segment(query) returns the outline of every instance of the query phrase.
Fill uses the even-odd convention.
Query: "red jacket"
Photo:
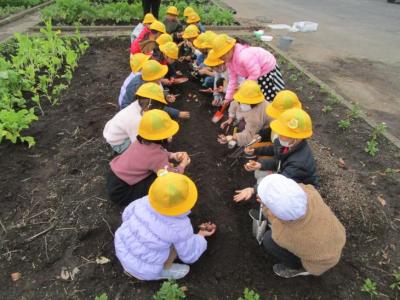
[[[139,43],[141,42],[148,33],[150,33],[150,29],[146,27],[141,31],[141,32],[137,38],[131,43],[131,54],[133,54],[140,53],[141,51]]]

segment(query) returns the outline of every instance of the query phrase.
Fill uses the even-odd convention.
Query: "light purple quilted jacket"
[[[153,210],[149,202],[148,195],[133,202],[125,208],[122,217],[123,222],[117,230],[115,234],[115,243],[116,255],[120,261],[124,269],[132,275],[141,280],[156,280],[161,272],[170,252],[170,246],[174,246],[180,259],[185,263],[193,263],[200,257],[207,247],[207,242],[204,237],[194,233],[190,220],[188,217],[189,212],[179,216],[174,217],[170,217],[162,215]]]

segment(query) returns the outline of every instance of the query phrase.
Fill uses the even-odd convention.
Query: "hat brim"
[[[153,185],[150,186],[149,193],[149,200],[150,204],[154,210],[163,215],[170,216],[176,216],[181,215],[189,211],[193,208],[197,201],[198,196],[198,192],[196,187],[194,183],[191,179],[184,175],[188,185],[188,193],[186,199],[180,204],[173,207],[167,208],[159,206],[155,200]]]
[[[268,116],[274,119],[276,119],[281,115],[282,111],[277,110],[272,104],[270,104],[266,107],[265,111],[267,115]]]
[[[157,97],[156,95],[156,97],[152,96],[149,95],[144,93],[145,94],[139,93],[137,91],[136,95],[141,97],[146,98],[153,100],[158,101],[164,104],[168,104],[166,100],[165,99],[161,97]]]
[[[265,99],[264,95],[261,94],[260,96],[252,98],[245,97],[238,91],[233,95],[233,99],[238,102],[244,104],[250,104],[248,105],[254,104],[258,104],[265,100]]]
[[[216,58],[220,58],[231,50],[235,46],[236,42],[235,40],[235,43],[231,44],[229,44],[223,49],[222,49],[218,52],[217,52],[214,50]]]
[[[179,124],[176,121],[172,120],[171,119],[172,123],[169,129],[158,134],[154,135],[148,135],[144,132],[139,129],[138,134],[143,138],[147,140],[153,141],[157,141],[166,139],[174,135],[178,132],[179,128]]]
[[[132,68],[132,65],[131,68],[132,72],[135,73],[139,71],[143,66],[145,62],[149,60],[151,56],[150,55],[146,55],[145,60],[139,65],[135,68]],[[133,55],[131,53],[130,59],[132,59]]]
[[[207,57],[204,61],[204,64],[208,66],[213,67],[218,66],[224,64],[224,61],[222,60],[215,60],[213,61],[207,60]]]
[[[174,15],[175,16],[179,16],[179,13],[174,12],[170,12],[166,11],[166,14]]]
[[[294,132],[295,131],[289,129],[285,126],[278,120],[274,120],[270,123],[270,127],[272,130],[273,131],[279,135],[280,135],[291,138],[300,139],[305,139],[311,137],[313,133],[311,129],[309,132],[298,132],[300,133]]]
[[[182,37],[186,39],[193,38],[199,37],[198,36],[199,34],[193,36],[191,35],[186,35],[184,32],[182,36]]]
[[[153,81],[158,80],[164,77],[168,72],[168,66],[162,65],[161,66],[161,71],[156,74],[152,76],[148,77],[143,76],[143,72],[142,75],[142,79],[145,81]]]
[[[194,46],[199,49],[203,49],[205,48],[201,42],[197,39],[196,38],[193,42]]]

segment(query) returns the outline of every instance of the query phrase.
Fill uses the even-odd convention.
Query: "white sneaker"
[[[173,263],[170,268],[166,269],[163,269],[160,275],[159,279],[172,279],[176,280],[180,279],[184,277],[189,273],[190,269],[189,265]]]

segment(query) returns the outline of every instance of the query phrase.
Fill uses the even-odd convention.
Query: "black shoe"
[[[309,272],[302,268],[300,269],[292,269],[288,267],[283,264],[276,264],[273,266],[273,270],[276,275],[281,277],[284,278],[292,278],[298,276],[306,276],[311,275]]]

